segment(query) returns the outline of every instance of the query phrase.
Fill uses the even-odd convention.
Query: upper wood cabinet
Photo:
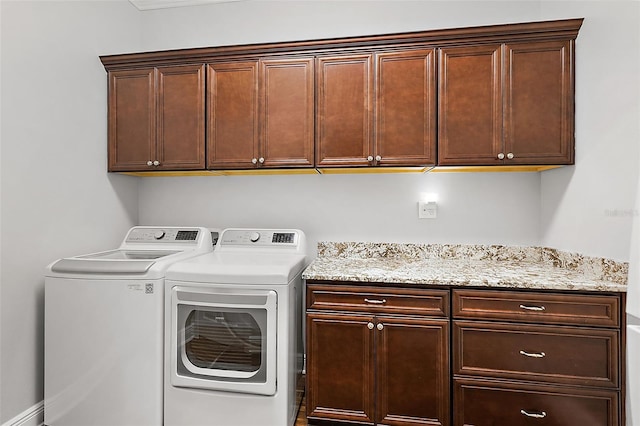
[[[130,70],[118,70],[109,72],[109,98],[108,167],[109,171],[151,170],[183,170],[204,169],[204,65],[199,65],[143,68]]]
[[[319,58],[316,75],[318,96],[317,119],[317,136],[316,154],[318,166],[357,166],[368,165],[367,157],[373,154],[371,119],[371,111],[373,84],[372,55],[353,55],[346,56]]]
[[[407,51],[324,57],[317,59],[317,140],[316,149],[317,167],[350,166],[406,166],[435,164],[435,49],[417,49]]]
[[[574,44],[583,19],[564,20],[322,40],[187,49],[100,57],[109,75],[109,171],[132,171],[230,169],[371,167],[386,166],[564,165],[574,163]]]
[[[574,131],[573,40],[545,41],[493,44],[473,46],[441,48],[439,52],[439,152],[438,165],[551,164],[572,164],[574,160]]]
[[[207,127],[207,167],[214,169],[249,169],[259,167],[313,167],[313,128],[314,97],[313,84],[313,59],[278,59],[241,62],[221,62],[211,63],[207,66],[208,78],[207,100],[209,105]]]

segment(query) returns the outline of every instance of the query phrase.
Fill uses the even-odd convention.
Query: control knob
[[[157,240],[159,240],[163,238],[166,235],[164,231],[160,230],[161,231],[156,231],[154,234],[154,238]]]
[[[252,232],[250,236],[250,240],[253,242],[257,242],[260,238],[260,233],[256,232]]]

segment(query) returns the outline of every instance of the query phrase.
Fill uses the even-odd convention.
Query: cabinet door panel
[[[480,376],[586,386],[617,388],[619,384],[618,346],[619,346],[618,330],[532,325],[517,325],[471,321],[455,321],[453,337],[454,341],[454,374]]]
[[[332,315],[309,313],[307,317],[307,417],[311,420],[342,420],[356,422],[360,424],[373,424],[374,396],[373,331],[366,326],[372,321],[372,317],[349,315]]]
[[[501,67],[501,45],[488,45],[473,47],[449,48],[441,49],[439,53],[439,134],[438,157],[440,165],[467,165],[482,164],[489,165],[502,163],[496,156],[501,152],[503,138],[502,131],[502,90]]]
[[[535,385],[518,385],[476,380],[456,380],[454,382],[454,426],[491,426],[528,426],[532,425],[559,426],[577,425],[582,426],[617,426],[619,422],[618,415],[618,394],[614,391],[590,390],[575,391],[567,388]]]
[[[435,164],[436,141],[435,134],[436,125],[435,120],[435,49],[395,53],[376,54],[376,154],[383,158],[376,164],[381,165],[424,165]]]
[[[555,294],[527,291],[519,291],[457,289],[453,291],[453,316],[457,318],[478,319],[488,319],[518,322],[527,322],[539,324],[584,325],[612,327],[619,327],[620,323],[621,299],[616,295],[607,295]]]
[[[377,425],[449,425],[449,322],[445,320],[425,320],[378,318],[378,324],[383,324],[382,330],[376,329],[377,385],[378,402]]]
[[[258,62],[238,62],[236,63],[215,63],[208,65],[208,113],[207,168],[253,168],[252,159],[258,156]]]
[[[261,62],[261,72],[262,78],[260,94],[262,125],[261,156],[265,158],[263,166],[268,167],[311,167],[315,164],[313,159],[314,147],[314,82],[313,77],[314,59],[299,59],[297,60],[266,60]]]
[[[146,162],[155,160],[156,121],[155,68],[129,71],[109,71],[109,121],[108,136],[109,144],[108,171],[133,171],[150,169]]]
[[[449,313],[449,291],[436,289],[405,289],[376,287],[360,285],[355,286],[350,283],[330,284],[314,281],[307,281],[307,309],[342,311],[375,314],[391,314],[448,317]]]
[[[505,151],[513,153],[515,157],[508,163],[543,164],[573,164],[574,124],[572,51],[573,41],[553,41],[547,42],[512,44],[506,45],[505,114],[506,125],[505,140]]]
[[[317,108],[317,141],[316,152],[317,166],[357,166],[370,165],[366,157],[373,154],[371,136],[371,127],[372,59],[371,55],[356,55],[352,56],[319,58],[316,69],[318,101]]]
[[[205,109],[204,104],[205,71],[203,65],[187,66],[165,67],[158,69],[158,111],[157,158],[160,162],[160,168],[177,170],[192,169],[204,169],[205,165],[204,116]]]

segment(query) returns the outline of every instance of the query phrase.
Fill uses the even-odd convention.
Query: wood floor
[[[294,426],[307,426],[306,413],[305,398],[303,398],[300,407],[296,421]]]

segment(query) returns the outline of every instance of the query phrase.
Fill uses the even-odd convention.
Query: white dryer
[[[174,264],[167,272],[165,287],[165,426],[193,426],[214,425],[237,426],[289,426],[294,424],[302,392],[295,393],[303,368],[303,289],[301,275],[306,263],[306,240],[303,232],[298,230],[228,229],[223,231],[214,252]]]
[[[120,247],[115,250],[62,259],[49,265],[45,279],[45,424],[49,426],[160,426],[164,423],[162,406],[164,277],[168,267],[175,262],[213,251],[212,236],[217,234],[205,228],[191,227],[138,227],[130,229]]]

